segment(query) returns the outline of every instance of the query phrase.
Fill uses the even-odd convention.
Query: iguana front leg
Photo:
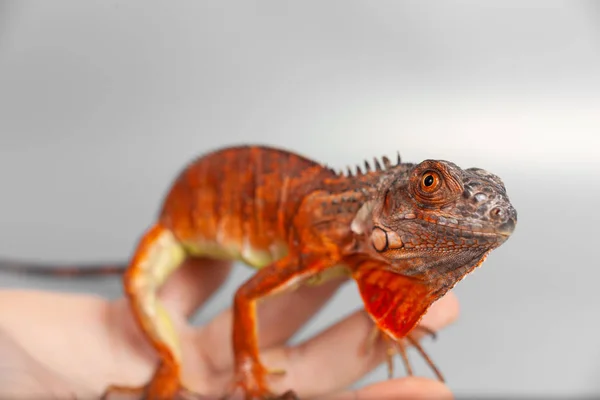
[[[386,361],[388,372],[388,378],[392,379],[394,375],[394,367],[393,358],[398,352],[401,357],[408,376],[413,376],[412,366],[409,360],[406,350],[407,344],[404,342],[407,341],[413,345],[422,356],[441,382],[445,381],[440,371],[432,360],[419,343],[416,332],[420,330],[435,339],[436,333],[432,330],[421,325],[416,325],[411,331],[407,333],[404,339],[400,340],[395,340],[382,330],[376,325],[374,325],[365,343],[364,352],[369,354],[374,348],[380,338],[386,345]]]
[[[270,399],[279,398],[268,389],[267,376],[270,371],[261,363],[259,355],[256,310],[256,301],[261,298],[290,288],[331,265],[323,261],[313,262],[307,265],[299,265],[300,258],[289,255],[260,270],[237,290],[234,300],[233,315],[233,343],[235,362],[235,374],[233,386],[228,395],[232,395],[236,389],[241,388],[247,400],[252,399]],[[290,396],[290,391],[284,396]]]

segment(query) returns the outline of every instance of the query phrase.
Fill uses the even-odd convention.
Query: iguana
[[[263,146],[237,146],[218,150],[195,159],[178,176],[167,194],[158,217],[143,234],[128,265],[103,268],[53,270],[64,275],[74,274],[123,273],[125,291],[137,323],[160,357],[156,372],[146,386],[138,389],[145,399],[172,399],[187,386],[181,381],[180,348],[170,317],[157,298],[158,289],[187,257],[204,257],[241,261],[256,269],[256,273],[236,291],[233,301],[233,346],[235,358],[235,375],[231,387],[243,390],[246,399],[278,398],[267,386],[266,378],[269,370],[261,361],[258,353],[255,305],[258,299],[305,284],[316,284],[334,276],[345,275],[356,282],[366,310],[383,336],[393,342],[408,338],[430,306],[483,261],[491,251],[506,241],[516,227],[517,214],[508,197],[503,182],[498,176],[478,168],[462,169],[449,161],[427,160],[417,164],[398,162],[393,164],[385,157],[346,173],[337,172],[322,164],[286,150]],[[134,389],[113,386],[105,394]],[[3,263],[0,268],[18,270],[23,266]],[[23,272],[53,272],[47,269],[23,268]]]

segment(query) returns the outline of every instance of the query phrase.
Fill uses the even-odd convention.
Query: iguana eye
[[[441,207],[453,201],[464,192],[464,188],[460,181],[460,174],[455,166],[449,162],[430,160],[425,160],[415,168],[411,174],[408,193],[417,203],[420,208],[436,208]]]
[[[428,187],[429,186],[433,185],[434,181],[433,175],[429,174],[425,176],[424,181],[424,185]]]
[[[427,171],[422,175],[421,184],[421,189],[426,192],[430,193],[438,187],[440,183],[440,177],[436,172],[432,171]]]

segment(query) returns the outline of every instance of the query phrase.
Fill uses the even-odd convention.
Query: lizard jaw
[[[460,237],[472,238],[483,237],[497,237],[502,238],[502,241],[506,240],[514,231],[517,222],[516,213],[511,206],[506,211],[499,208],[493,208],[491,213],[497,219],[506,216],[502,221],[482,221],[478,222],[466,221],[460,221],[456,218],[451,216],[420,212],[401,215],[401,219],[408,220],[417,220],[425,224],[430,227],[435,226],[437,230],[441,233],[450,229],[455,232]]]
[[[501,225],[497,228],[497,233],[508,238],[513,232],[516,226],[516,218],[510,218],[509,220]]]

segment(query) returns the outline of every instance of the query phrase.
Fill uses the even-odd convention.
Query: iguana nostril
[[[503,209],[499,207],[494,207],[490,212],[491,219],[492,218],[498,220],[502,219],[504,217],[505,213]]]

